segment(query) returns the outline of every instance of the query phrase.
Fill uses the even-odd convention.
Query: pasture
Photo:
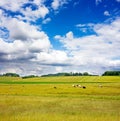
[[[0,121],[74,121],[120,121],[120,76],[113,76],[109,77],[105,76],[101,77],[102,76],[78,76],[80,77],[74,76],[75,77],[70,76],[68,77],[41,77],[24,79],[20,78],[8,77],[0,77]],[[74,87],[71,85],[76,85],[78,84],[87,87],[84,89],[85,88]]]

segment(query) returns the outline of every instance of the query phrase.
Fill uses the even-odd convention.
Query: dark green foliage
[[[81,73],[77,73],[79,72],[73,73],[71,71],[71,76],[82,76],[84,74]]]
[[[44,77],[57,76],[70,76],[70,74],[68,73],[57,73],[55,74],[51,74],[43,75],[40,77]]]
[[[3,74],[3,76],[14,77],[20,77],[18,74],[14,73],[5,73],[7,74]]]
[[[34,75],[28,75],[30,76],[26,76],[22,77],[23,79],[30,78],[39,77]]]
[[[120,76],[120,71],[108,71],[104,72],[105,73],[101,76]]]
[[[71,73],[66,73],[62,72],[64,73],[60,73],[52,74],[43,75],[40,77],[44,77],[57,76],[92,76],[87,72],[82,73],[84,74],[80,73],[75,72],[77,73],[69,72]]]
[[[89,76],[88,72],[84,72],[83,75],[84,76]]]

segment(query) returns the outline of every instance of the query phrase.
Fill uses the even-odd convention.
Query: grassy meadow
[[[74,121],[120,121],[120,76],[86,76],[82,76],[76,77],[78,76],[71,77],[73,76],[70,76],[66,77],[44,77],[30,78],[24,79],[17,77],[0,77],[0,121]],[[73,87],[72,84],[79,84],[86,87],[85,89],[77,87]],[[103,86],[98,86],[101,85]]]

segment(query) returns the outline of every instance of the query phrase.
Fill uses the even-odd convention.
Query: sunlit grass
[[[0,77],[0,82],[120,82],[120,76],[64,76],[62,77],[43,77],[29,78],[23,79],[19,77]]]
[[[75,119],[75,121],[82,119],[84,121],[90,121],[94,120],[99,121],[107,120],[112,121],[119,121],[119,113],[120,109],[118,108],[119,104],[119,101],[117,100],[104,100],[98,99],[100,100],[89,98],[82,98],[56,97],[43,97],[35,96],[37,97],[31,96],[7,96],[9,97],[2,96],[1,100],[0,101],[1,104],[0,115],[2,121],[10,120],[11,121],[17,120],[22,121],[22,120],[27,121],[31,121],[35,120],[36,121],[38,120],[43,121],[47,120],[48,121],[57,121],[63,120],[67,121]]]
[[[98,96],[103,95],[112,96],[119,95],[120,93],[120,85],[117,83],[111,83],[103,84],[103,87],[99,87],[99,84],[95,83],[97,84],[84,83],[86,84],[81,84],[87,87],[85,88],[87,89],[79,88],[72,87],[72,84],[39,84],[41,85],[33,84],[1,84],[0,87],[0,94],[3,95],[36,95],[41,96],[45,95],[60,96],[73,96],[90,95],[100,95]],[[55,86],[56,88],[56,89],[54,88]]]
[[[119,77],[47,77],[37,78],[27,79],[4,77],[0,77],[0,81],[19,82],[29,81],[32,82],[62,82],[60,83],[47,83],[35,84],[29,83],[31,84],[23,83],[19,84],[11,83],[7,84],[3,83],[0,84],[0,121],[74,121],[119,121],[120,119],[120,86],[120,82]],[[71,84],[81,84],[82,86],[86,86],[86,89],[71,86],[73,85]],[[102,84],[102,87],[99,87],[99,84]],[[67,83],[63,83],[65,82],[69,82]],[[73,83],[69,83],[70,82],[74,82]]]

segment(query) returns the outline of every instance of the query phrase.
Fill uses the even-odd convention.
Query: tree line
[[[14,77],[20,77],[20,75],[15,73],[6,73],[1,75],[0,76],[1,76]]]
[[[72,72],[68,73],[62,72],[64,73],[60,73],[52,74],[43,75],[40,77],[46,77],[59,76],[97,76],[99,75],[94,75],[90,74],[87,72],[82,73],[78,72],[74,73]],[[120,71],[106,71],[101,75],[104,76],[120,76]],[[0,75],[1,76],[14,77],[20,77],[20,75],[15,73],[7,73]],[[33,75],[30,75],[22,77],[23,79],[27,78],[31,78],[38,77],[38,76]]]
[[[69,73],[65,72],[67,73],[62,72],[64,73],[60,73],[52,74],[42,75],[42,77],[46,77],[55,76],[90,76],[92,75],[87,72],[82,73],[78,72],[75,73],[71,72]]]
[[[107,71],[103,73],[102,76],[120,76],[120,71]]]

